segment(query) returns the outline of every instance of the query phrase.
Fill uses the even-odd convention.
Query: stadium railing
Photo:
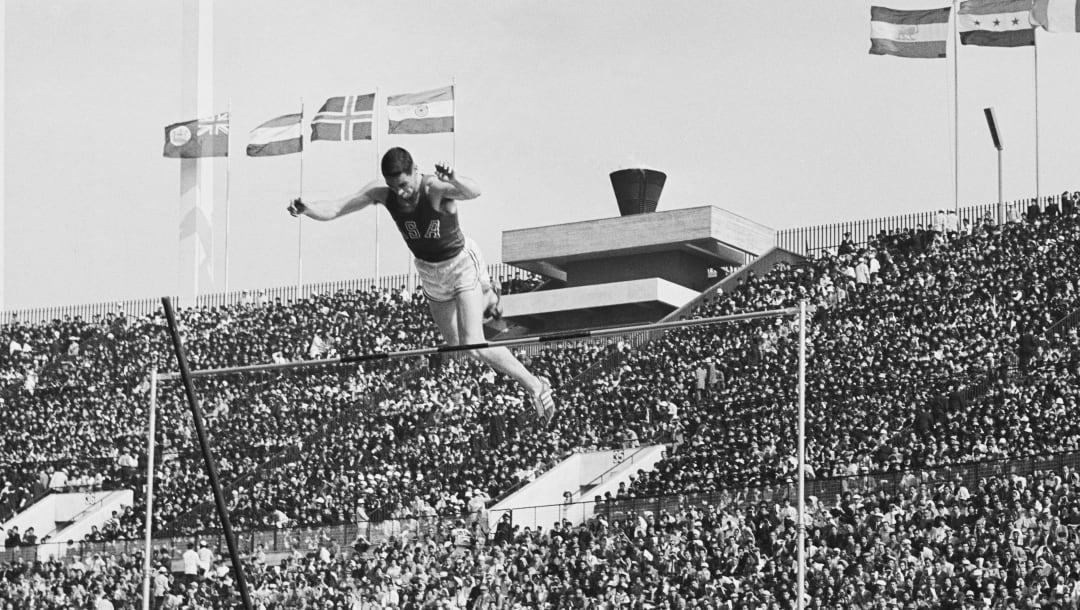
[[[373,288],[388,290],[407,289],[413,292],[419,284],[419,278],[414,274],[399,274],[370,278],[365,278],[308,284],[298,287],[294,285],[260,289],[238,290],[225,293],[198,295],[192,303],[173,296],[173,300],[179,308],[192,306],[202,308],[230,306],[245,303],[260,304],[278,301],[289,302],[303,299],[314,295],[332,293],[342,290],[361,291]],[[4,324],[16,323],[33,324],[78,317],[87,323],[114,313],[137,317],[160,312],[161,303],[158,297],[97,303],[21,309],[4,311],[0,317]],[[507,264],[489,265],[489,273],[494,279],[532,276],[529,272]]]
[[[925,228],[933,226],[937,210],[927,210],[922,212],[786,229],[777,232],[776,245],[792,252],[812,256],[824,250],[836,248],[842,241],[846,233],[850,233],[853,243],[858,246],[864,245],[882,231],[891,232],[897,230],[914,229],[921,225]],[[987,216],[997,219],[997,203],[964,206],[957,211],[958,223],[962,224],[966,219],[974,225]],[[1004,203],[1007,210],[1012,209],[1022,215],[1026,213],[1031,203],[1037,203],[1041,212],[1051,203],[1061,203],[1061,195],[1055,195],[1037,199],[1023,199]]]

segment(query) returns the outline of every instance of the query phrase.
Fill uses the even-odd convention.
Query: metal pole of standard
[[[1006,220],[1005,216],[1002,185],[1002,163],[1003,141],[996,120],[994,109],[990,107],[984,109],[984,114],[989,130],[992,142],[998,153],[997,157],[998,165],[998,221],[999,225],[1004,224]]]
[[[806,354],[806,300],[799,303],[799,341],[798,364],[798,432],[797,436],[798,468],[797,478],[798,482],[798,510],[797,537],[798,553],[797,602],[796,607],[800,610],[805,609],[805,586],[806,568],[805,545],[805,376]]]
[[[998,148],[997,151],[998,188],[998,225],[1004,225],[1006,218],[1003,196],[1002,160],[1003,152],[1003,148]]]
[[[186,395],[193,417],[196,431],[208,478],[210,481],[218,515],[227,544],[244,610],[253,610],[242,565],[237,548],[226,505],[221,490],[215,462],[211,453],[205,428],[202,410],[196,397],[190,369],[180,336],[174,309],[170,297],[163,297],[162,302],[166,316]]]
[[[150,371],[150,392],[147,450],[147,476],[146,491],[144,563],[143,600],[142,606],[143,610],[150,610],[152,593],[151,584],[154,574],[152,559],[152,526],[153,504],[153,488],[155,453],[156,415],[157,383],[158,376],[156,371]]]

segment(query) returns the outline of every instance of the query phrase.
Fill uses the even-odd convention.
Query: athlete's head
[[[411,155],[406,149],[395,147],[388,150],[384,155],[381,162],[381,170],[388,187],[400,197],[411,200],[419,186],[419,173]]]

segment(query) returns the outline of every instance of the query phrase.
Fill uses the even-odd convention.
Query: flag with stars
[[[228,157],[229,129],[230,114],[226,112],[209,117],[172,124],[165,128],[165,141],[163,156],[173,158]]]
[[[1032,0],[967,0],[960,4],[958,12],[958,25],[961,43],[967,45],[1007,47],[1031,46],[1035,44],[1034,30],[1029,18],[1032,7]]]
[[[375,94],[346,96],[329,98],[311,120],[311,141],[325,140],[336,141],[370,140],[372,136],[373,110]]]

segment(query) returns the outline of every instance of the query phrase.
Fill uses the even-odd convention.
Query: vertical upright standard
[[[800,610],[805,609],[805,597],[806,593],[805,580],[806,567],[805,548],[805,396],[806,332],[806,301],[802,300],[799,304],[798,392],[798,411],[797,454],[798,463],[797,486],[798,500],[797,504],[798,522],[796,527],[798,552],[797,553],[798,565],[797,588],[796,594],[797,598],[796,607]]]
[[[156,371],[150,371],[150,396],[148,432],[147,467],[147,477],[144,556],[143,601],[142,606],[143,610],[150,610],[152,593],[151,584],[154,574],[152,558],[153,487],[154,475],[156,423],[156,404],[158,375]]]

